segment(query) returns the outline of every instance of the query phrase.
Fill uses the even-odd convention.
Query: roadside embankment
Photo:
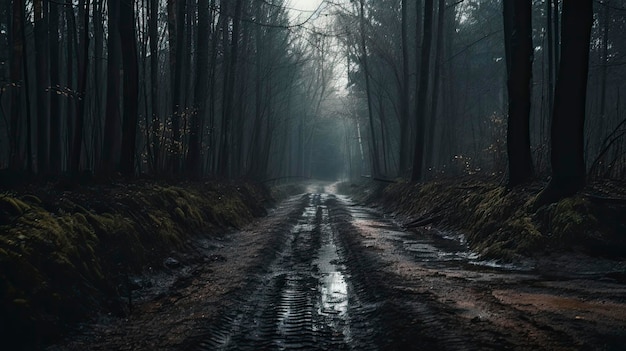
[[[60,335],[67,325],[94,316],[98,311],[124,315],[132,305],[133,282],[129,277],[150,270],[167,269],[168,265],[177,265],[177,254],[189,250],[195,235],[215,236],[233,228],[240,228],[257,217],[265,215],[267,205],[273,200],[269,190],[258,184],[247,182],[186,182],[173,185],[151,181],[138,181],[128,184],[79,186],[69,191],[50,185],[6,191],[0,194],[0,335],[5,345],[17,345],[25,349],[38,348]]]
[[[590,187],[583,193],[537,209],[533,209],[534,201],[542,187],[539,183],[508,189],[494,179],[469,178],[437,180],[424,183],[412,183],[402,180],[392,184],[380,183],[345,183],[340,187],[343,191],[354,195],[362,202],[381,206],[386,211],[395,213],[408,229],[428,226],[457,231],[464,233],[471,248],[485,258],[511,261],[521,257],[545,254],[555,251],[576,251],[588,254],[612,257],[626,257],[626,200],[612,196],[619,189],[611,188],[606,184],[602,188]]]

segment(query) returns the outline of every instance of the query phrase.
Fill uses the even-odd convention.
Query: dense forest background
[[[551,174],[551,128],[557,105],[582,100],[569,95],[555,100],[560,68],[575,55],[562,55],[567,46],[569,18],[589,14],[588,71],[575,76],[587,78],[582,154],[586,179],[623,179],[626,175],[626,124],[623,99],[626,76],[626,2],[622,0],[580,1],[594,8],[565,11],[568,4],[561,1],[429,0],[384,0],[322,1],[315,10],[303,10],[292,0],[11,0],[0,2],[0,168],[45,177],[91,173],[101,176],[149,174],[160,176],[281,178],[286,177],[334,178],[367,175],[379,178],[410,177],[415,180],[474,173],[507,174],[507,136],[511,105],[510,80],[529,79],[528,130],[514,129],[512,135],[528,135],[531,174],[544,178]],[[512,77],[525,63],[530,69],[528,77]],[[525,42],[518,33],[529,33]]]

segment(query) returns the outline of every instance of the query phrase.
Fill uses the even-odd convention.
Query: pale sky
[[[289,10],[291,14],[292,19],[300,18],[304,20],[309,17],[312,13],[312,11],[315,11],[324,0],[286,0],[286,6],[291,9]]]

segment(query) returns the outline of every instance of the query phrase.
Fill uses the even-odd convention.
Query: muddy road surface
[[[145,282],[134,292],[136,303],[127,318],[100,316],[92,323],[84,325],[63,342],[53,346],[51,350],[339,350],[626,350],[626,263],[572,255],[561,255],[534,260],[516,265],[502,265],[482,260],[468,250],[462,235],[429,228],[408,231],[403,229],[399,220],[378,210],[355,204],[350,198],[333,193],[333,187],[311,187],[309,193],[289,199],[270,214],[245,230],[231,233],[217,239],[198,239],[196,253],[169,272],[137,278]]]

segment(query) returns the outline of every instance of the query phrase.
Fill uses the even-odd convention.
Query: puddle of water
[[[317,311],[319,315],[324,316],[325,324],[329,327],[336,333],[343,334],[345,338],[349,338],[348,311],[349,304],[348,293],[348,285],[343,270],[346,268],[340,263],[340,259],[334,239],[333,234],[333,230],[329,223],[328,210],[325,206],[321,206],[322,210],[322,223],[320,227],[322,235],[322,242],[318,252],[317,258],[313,263],[317,268],[319,276],[318,280],[319,304]]]
[[[348,306],[347,284],[342,273],[337,271],[322,274],[321,285],[320,289],[321,295],[321,308],[320,313],[325,314],[334,314],[343,315],[347,312]]]
[[[327,234],[318,252],[318,257],[314,264],[317,265],[320,276],[319,289],[321,296],[321,301],[320,312],[324,314],[335,314],[344,315],[348,309],[348,290],[346,280],[342,270],[343,267],[339,263],[339,256],[337,252],[337,248],[332,237],[332,230],[329,225],[322,225],[322,233]],[[327,217],[327,209],[323,209],[323,216]]]
[[[535,268],[530,265],[513,264],[509,263],[504,263],[494,260],[479,260],[478,255],[476,255],[475,259],[468,262],[469,264],[477,266],[502,270],[513,271],[527,272],[531,271]]]

